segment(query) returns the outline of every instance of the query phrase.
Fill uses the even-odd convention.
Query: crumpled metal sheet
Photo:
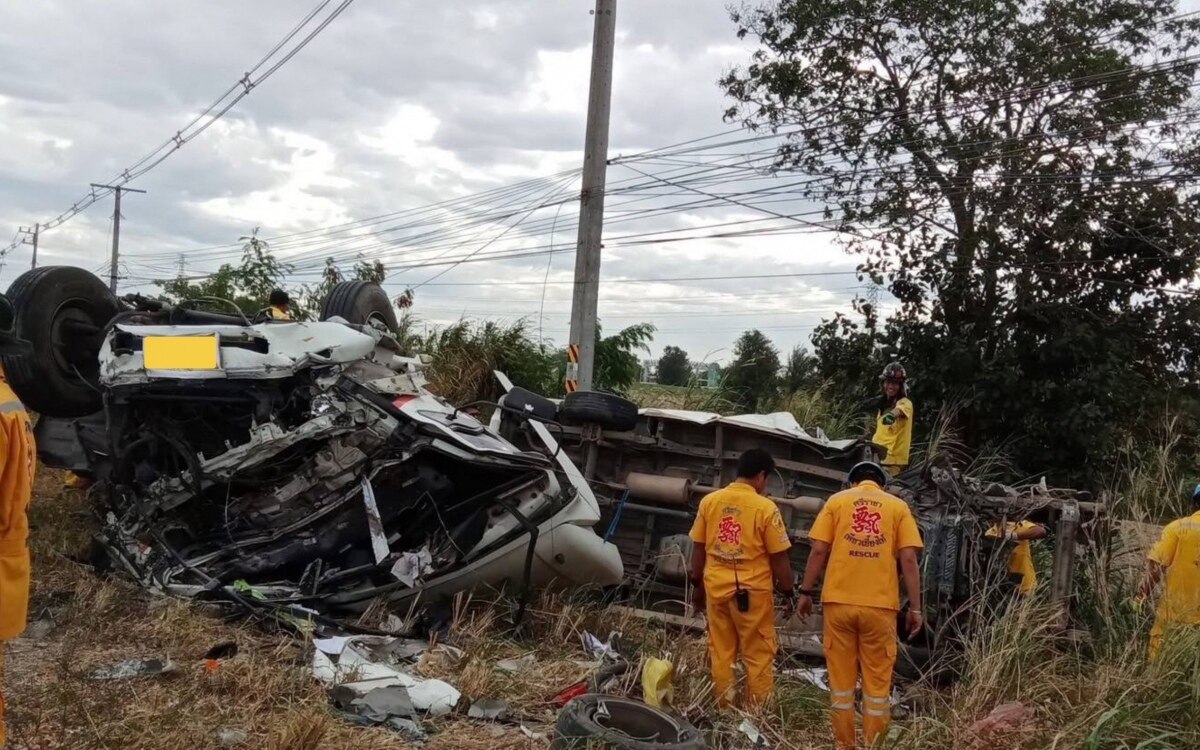
[[[352,636],[341,642],[341,653],[336,655],[327,654],[325,649],[331,649],[327,639],[313,646],[312,675],[326,685],[340,687],[343,693],[350,691],[362,697],[380,688],[391,687],[404,688],[414,710],[437,716],[445,715],[455,708],[461,698],[461,693],[451,685],[441,680],[423,678],[413,673],[413,664],[404,665],[397,660],[389,660],[380,654],[401,639],[373,636]]]

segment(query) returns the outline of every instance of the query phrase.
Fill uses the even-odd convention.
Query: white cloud
[[[231,242],[257,225],[266,237],[380,215],[575,169],[581,164],[593,18],[580,3],[397,0],[355,5],[216,125],[135,184],[150,191],[123,203],[122,245],[131,286],[174,266],[178,253],[197,271],[229,259],[229,251],[194,250]],[[292,0],[179,0],[148,14],[141,0],[48,0],[11,4],[0,31],[0,243],[18,226],[56,215],[84,193],[89,182],[107,179],[169,136],[234,80],[297,21],[301,11]],[[729,347],[739,329],[760,325],[785,349],[807,338],[810,326],[831,310],[848,308],[854,277],[787,278],[788,273],[853,269],[854,263],[826,233],[709,239],[637,246],[617,241],[621,235],[693,227],[698,236],[711,224],[762,218],[753,211],[734,207],[613,222],[605,234],[604,279],[773,274],[778,278],[603,285],[600,310],[608,330],[647,316],[663,330],[655,345],[680,344],[696,355]],[[612,153],[628,153],[723,131],[724,100],[715,80],[747,54],[721,4],[678,0],[624,3],[619,11],[611,141]],[[443,320],[464,309],[520,317],[541,305],[542,287],[427,287],[418,291],[418,304]],[[108,256],[110,201],[42,236],[42,257],[97,268]],[[546,244],[553,219],[556,245],[573,245],[577,207],[570,203],[541,211],[506,236],[507,247],[530,249]],[[546,272],[546,256],[465,264],[442,276],[442,281],[540,281]],[[546,335],[564,341],[570,285],[546,287]],[[384,255],[393,265],[417,252],[371,240],[365,229],[346,244]],[[29,263],[23,246],[3,262],[0,287]],[[551,256],[550,281],[571,280],[571,253]],[[480,238],[455,252],[470,253],[516,220],[490,223]],[[393,284],[417,283],[445,269],[441,266],[400,274]],[[553,188],[568,196],[578,187],[566,178]],[[613,167],[609,179],[629,178],[632,173]],[[445,252],[426,248],[418,258]]]

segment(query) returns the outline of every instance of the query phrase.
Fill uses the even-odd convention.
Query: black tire
[[[50,417],[70,418],[86,416],[102,409],[102,398],[99,388],[99,355],[106,327],[117,313],[117,301],[103,282],[95,275],[83,269],[69,266],[47,266],[26,272],[14,281],[6,293],[16,312],[15,333],[32,344],[33,353],[3,357],[3,364],[10,384],[27,408]]]
[[[618,431],[632,430],[638,422],[638,406],[632,402],[615,395],[597,392],[580,391],[567,394],[559,411],[562,421],[572,424],[581,424],[590,423],[599,425],[603,429]]]
[[[320,320],[325,321],[337,316],[354,325],[364,325],[374,322],[382,323],[391,332],[397,331],[398,323],[393,305],[380,285],[374,282],[356,280],[341,282],[335,285],[326,298],[321,309]]]
[[[574,699],[563,708],[556,721],[555,738],[552,747],[558,750],[599,747],[616,748],[624,750],[704,750],[706,743],[700,731],[683,719],[673,717],[642,702],[604,695],[588,694]],[[635,739],[655,736],[655,740]]]
[[[558,407],[553,401],[526,389],[519,387],[512,387],[502,398],[500,404],[506,408],[506,415],[516,418],[518,417],[510,410],[515,410],[529,414],[541,420],[548,421],[557,421]]]

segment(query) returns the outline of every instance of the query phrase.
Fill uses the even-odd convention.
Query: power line
[[[149,172],[220,119],[257,86],[264,82],[307,45],[354,1],[343,0],[306,36],[298,42],[268,69],[256,78],[251,77],[289,42],[332,1],[323,0],[249,71],[197,116],[161,145],[132,164],[105,183],[114,187],[123,186]],[[111,189],[93,188],[68,209],[52,219],[40,223],[43,231],[58,227],[111,193]],[[11,244],[0,251],[0,256],[9,253],[17,245]]]

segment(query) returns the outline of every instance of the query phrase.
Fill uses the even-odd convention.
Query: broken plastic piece
[[[655,708],[662,708],[665,703],[670,703],[673,696],[673,689],[671,683],[673,668],[671,662],[651,657],[644,662],[642,673],[643,700],[649,705]]]
[[[420,681],[408,688],[414,707],[427,712],[432,716],[440,716],[450,713],[461,699],[461,694],[454,687],[443,681],[431,679]]]
[[[585,651],[594,658],[604,658],[617,659],[621,656],[614,647],[612,643],[616,634],[610,634],[608,642],[601,642],[596,636],[586,631],[582,634],[581,638]]]
[[[588,693],[588,681],[584,680],[577,683],[567,688],[558,694],[552,699],[552,703],[558,707],[562,707],[575,698]]]
[[[399,717],[391,717],[386,723],[387,727],[395,731],[408,741],[417,744],[422,744],[427,740],[427,735],[419,724],[413,720]]]
[[[334,657],[317,648],[313,651],[312,673],[315,678],[328,685],[341,687],[343,696],[348,689],[361,697],[378,688],[395,687],[405,688],[414,709],[436,716],[448,714],[457,704],[462,696],[454,687],[441,680],[420,678],[398,666],[380,662],[398,640],[390,637],[355,636],[347,639],[341,654]]]
[[[391,574],[399,581],[409,588],[415,587],[418,581],[433,571],[432,557],[427,547],[415,552],[404,552],[392,567]]]
[[[468,713],[468,718],[492,721],[500,720],[507,717],[509,713],[509,705],[506,701],[487,698],[476,700],[471,706]]]
[[[415,715],[414,707],[408,692],[404,687],[391,686],[373,689],[361,697],[351,701],[351,708],[359,714],[378,723],[383,723],[393,716],[398,717],[409,718]]]
[[[89,673],[89,679],[96,680],[117,680],[141,677],[159,676],[174,671],[175,667],[169,659],[135,659],[99,668]]]
[[[519,674],[524,672],[536,664],[537,660],[535,654],[528,654],[519,658],[502,660],[497,662],[495,666],[496,670],[502,672],[510,674]]]
[[[807,667],[785,670],[783,674],[793,677],[801,681],[806,682],[819,689],[826,692],[830,690],[828,683],[828,674],[826,669],[822,667]]]
[[[260,601],[266,601],[266,596],[260,591],[244,580],[240,579],[233,582],[233,588],[237,593],[246,595],[255,600]]]
[[[340,656],[344,649],[347,642],[351,638],[344,636],[333,636],[333,637],[322,639],[315,639],[314,644],[317,649],[323,653],[335,656]]]
[[[364,477],[362,481],[362,494],[372,546],[376,564],[382,563],[390,554],[390,550],[377,504],[373,488],[368,478]]]
[[[744,719],[738,727],[738,731],[740,732],[750,740],[751,746],[757,750],[769,750],[770,745],[755,725],[748,719]]]

